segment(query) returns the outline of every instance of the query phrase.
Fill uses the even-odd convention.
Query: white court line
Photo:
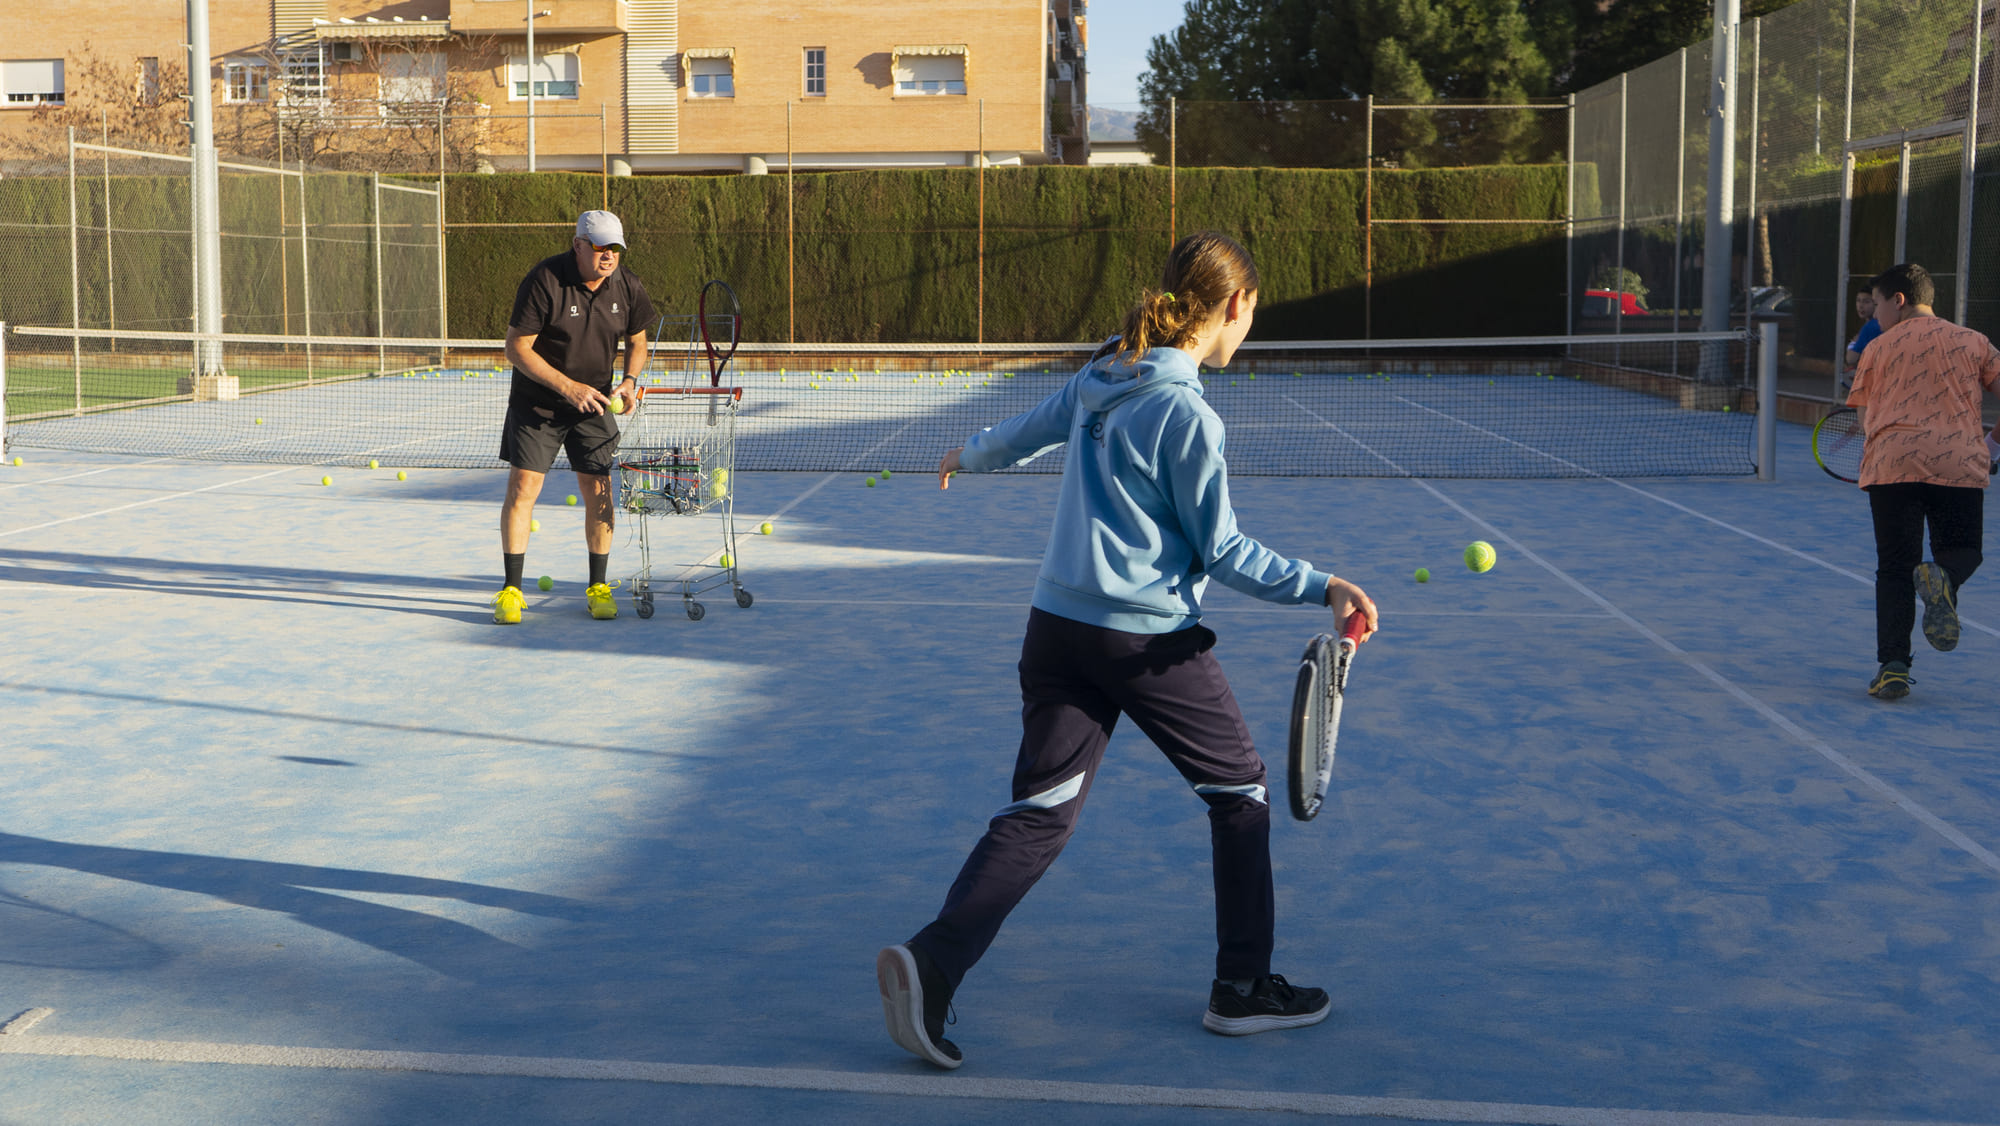
[[[759,597],[759,604],[863,606],[915,606],[963,608],[1029,609],[1028,600],[988,601],[889,599],[800,598],[796,599]],[[1424,617],[1485,617],[1511,619],[1532,618],[1600,620],[1604,615],[1596,613],[1492,610],[1482,611],[1417,611],[1397,611],[1396,619]],[[1213,614],[1246,614],[1299,615],[1299,606],[1238,605],[1204,606],[1201,612],[1203,617]],[[1307,606],[1307,610],[1319,608]]]
[[[157,496],[112,507],[74,515],[39,524],[0,531],[0,538],[59,526],[64,524],[150,505],[218,489],[251,482],[286,473],[312,468],[303,466],[287,466],[279,469],[249,477],[230,480],[195,489]]]
[[[1506,544],[1758,714],[1868,788],[1883,797],[1993,871],[2000,872],[2000,857],[1787,717],[1650,628],[1578,580],[1530,550],[1496,526],[1478,516],[1424,479],[1411,477],[1415,483],[1493,537]],[[1298,408],[1393,467],[1401,469],[1308,408],[1287,397]]]
[[[1588,477],[1612,484],[1771,548],[1871,587],[1873,579],[1697,510],[1649,491],[1589,469],[1578,464],[1399,395],[1397,400],[1479,433],[1572,468]],[[1960,615],[1960,622],[1966,626],[2000,638],[2000,630]]]
[[[1207,1109],[1488,1124],[1492,1126],[1971,1126],[1960,1124],[1543,1105],[1038,1080],[667,1063],[648,1061],[324,1048],[25,1034],[51,1010],[35,1008],[0,1030],[0,1055],[48,1056],[139,1061],[561,1079],[999,1101]]]

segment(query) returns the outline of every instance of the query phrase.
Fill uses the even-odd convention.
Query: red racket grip
[[[1367,631],[1367,618],[1365,612],[1356,609],[1349,617],[1344,624],[1342,631],[1341,642],[1349,647],[1358,646],[1363,636]]]

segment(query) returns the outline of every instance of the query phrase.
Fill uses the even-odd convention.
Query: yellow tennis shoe
[[[523,593],[515,586],[506,586],[493,596],[491,603],[493,607],[493,619],[496,624],[517,624],[521,622],[525,599]]]
[[[595,620],[612,620],[618,616],[618,610],[611,586],[606,583],[599,583],[588,586],[585,593],[589,613]]]

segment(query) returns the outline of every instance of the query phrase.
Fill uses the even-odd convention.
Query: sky
[[[1139,102],[1138,77],[1146,68],[1145,53],[1153,37],[1169,32],[1180,26],[1185,6],[1178,0],[1089,0],[1085,16],[1087,31],[1087,95],[1090,105],[1118,108],[1135,108]]]

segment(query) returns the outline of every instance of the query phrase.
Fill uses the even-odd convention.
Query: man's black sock
[[[593,553],[588,553],[589,567],[589,585],[595,585],[605,583],[608,569],[608,553]]]
[[[503,559],[505,579],[503,585],[509,587],[520,588],[525,564],[525,553],[503,553]]]

